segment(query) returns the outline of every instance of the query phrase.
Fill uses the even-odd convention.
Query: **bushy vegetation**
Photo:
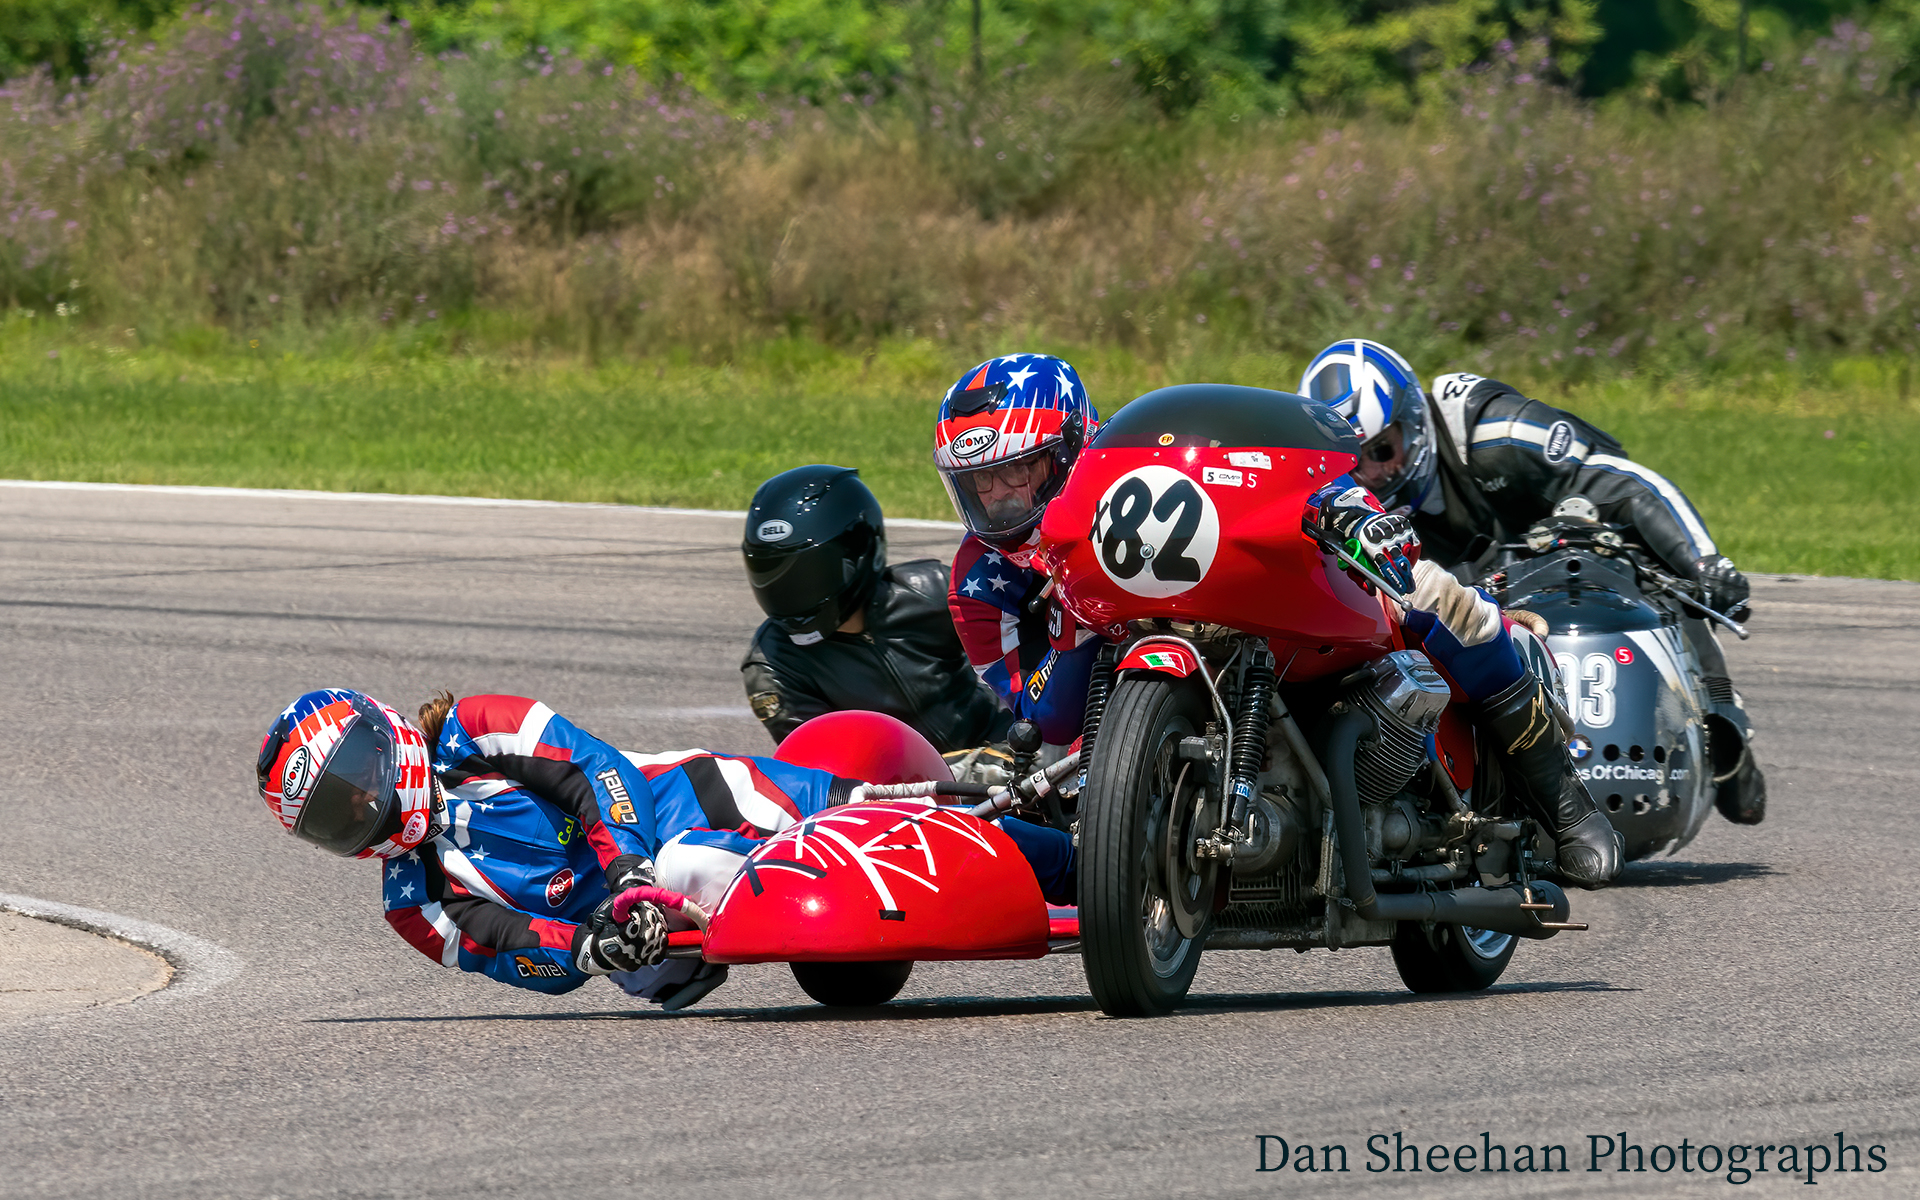
[[[570,55],[636,69],[658,83],[681,82],[714,97],[737,100],[770,93],[825,101],[846,92],[891,91],[944,71],[1115,65],[1168,112],[1198,105],[1406,110],[1434,74],[1491,60],[1503,43],[1537,40],[1547,47],[1555,74],[1588,97],[1621,93],[1686,100],[1713,93],[1766,58],[1785,59],[1805,36],[1846,20],[1867,23],[1879,37],[1906,44],[1920,36],[1920,6],[1909,0],[1205,0],[636,0],[336,0],[406,24],[427,52]],[[0,0],[0,79],[41,62],[63,77],[84,75],[105,41],[150,29],[188,6],[180,0]]]
[[[1598,108],[1556,87],[1545,47],[1507,49],[1492,65],[1443,75],[1415,115],[1164,115],[1119,69],[924,80],[909,91],[722,104],[690,90],[663,91],[638,69],[548,52],[523,59],[422,55],[404,28],[345,10],[232,2],[195,9],[154,46],[113,45],[84,86],[30,74],[0,89],[0,307],[121,331],[128,345],[211,330],[242,338],[275,329],[430,327],[441,345],[589,354],[681,354],[714,361],[764,338],[802,335],[840,345],[926,336],[965,356],[1033,336],[1120,345],[1150,356],[1245,346],[1302,353],[1345,333],[1379,335],[1423,361],[1583,378],[1639,368],[1688,371],[1841,354],[1911,353],[1920,322],[1909,297],[1920,261],[1920,135],[1896,78],[1907,60],[1851,27],[1734,82],[1714,104],[1657,113],[1632,104]]]

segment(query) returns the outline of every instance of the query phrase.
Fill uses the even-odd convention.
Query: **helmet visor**
[[[1384,501],[1395,503],[1409,502],[1414,498],[1407,493],[1424,480],[1433,452],[1432,429],[1424,395],[1418,387],[1405,387],[1394,395],[1391,410],[1393,419],[1383,431],[1363,444],[1354,476]]]
[[[943,472],[943,478],[955,505],[968,528],[976,534],[987,535],[1010,533],[1031,526],[1036,515],[1062,488],[1066,474],[1055,445],[1049,444],[1027,454],[987,466]]]
[[[395,784],[396,752],[392,742],[376,720],[362,712],[329,756],[294,825],[293,834],[338,855],[351,856],[399,832],[400,810]]]
[[[824,619],[837,616],[836,600],[854,579],[855,563],[848,556],[848,550],[836,541],[792,551],[777,551],[748,544],[744,551],[750,586],[762,610],[790,633],[828,632],[840,622],[836,619],[818,629]]]

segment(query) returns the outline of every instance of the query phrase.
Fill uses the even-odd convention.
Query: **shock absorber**
[[[1254,643],[1245,672],[1237,716],[1229,788],[1232,798],[1230,825],[1237,830],[1245,826],[1267,752],[1268,709],[1276,686],[1272,655],[1263,643]]]
[[[1115,658],[1119,647],[1113,643],[1106,643],[1100,650],[1092,667],[1087,690],[1080,744],[1080,760],[1078,772],[1078,787],[1084,790],[1098,730],[1113,684]]]

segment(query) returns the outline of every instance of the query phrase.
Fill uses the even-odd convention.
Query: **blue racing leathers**
[[[412,854],[384,864],[386,919],[403,938],[434,960],[529,989],[568,992],[590,977],[576,965],[587,917],[610,893],[609,881],[648,879],[689,894],[712,886],[706,876],[723,869],[726,881],[754,841],[848,798],[854,782],[772,759],[725,756],[694,750],[654,756],[627,755],[586,733],[536,700],[507,696],[474,696],[458,700],[440,732],[432,764],[442,792],[431,839]]]

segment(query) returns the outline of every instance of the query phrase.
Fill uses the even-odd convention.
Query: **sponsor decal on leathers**
[[[1574,430],[1569,422],[1562,420],[1556,422],[1548,429],[1542,453],[1548,462],[1559,463],[1567,458],[1574,441]]]
[[[605,789],[610,799],[609,816],[615,823],[630,824],[635,821],[634,808],[631,798],[616,768],[608,768],[596,774],[595,778]]]

